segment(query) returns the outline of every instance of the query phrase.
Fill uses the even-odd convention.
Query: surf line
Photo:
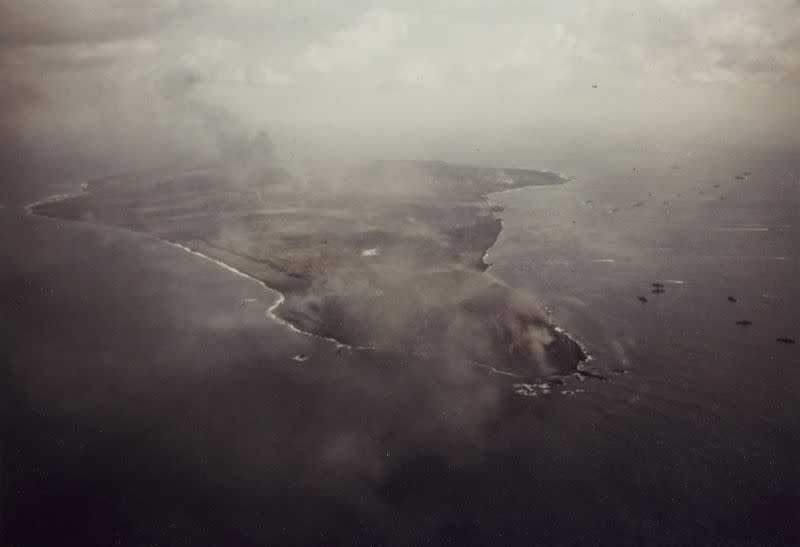
[[[65,193],[53,194],[41,199],[28,204],[24,206],[25,214],[45,217],[45,215],[35,215],[33,209],[41,205],[59,202],[79,197],[86,193],[86,183],[82,183],[80,191]]]
[[[279,307],[285,302],[285,297],[283,293],[267,285],[263,281],[248,274],[226,263],[204,254],[186,245],[162,239],[158,237],[154,238],[166,244],[211,262],[242,278],[250,280],[258,284],[262,287],[278,294],[278,298],[269,307],[264,314],[272,320],[296,333],[334,344],[337,349],[346,349],[350,350],[365,349],[375,349],[349,345],[331,337],[326,337],[307,331],[300,329],[290,322],[280,317],[276,312]]]
[[[211,262],[240,277],[253,281],[262,287],[279,295],[272,305],[266,310],[265,315],[272,320],[298,334],[307,336],[334,344],[338,348],[351,350],[358,349],[374,349],[372,348],[362,348],[344,343],[336,339],[315,334],[301,329],[277,315],[276,311],[285,301],[285,296],[279,291],[268,286],[261,280],[256,278],[221,261],[204,254],[186,245],[163,239],[147,233],[135,231],[125,227],[117,226],[106,226],[106,228],[123,230],[137,235],[151,238],[160,242]],[[25,210],[28,215],[36,216],[50,220],[56,220],[55,218],[44,215],[39,215],[33,210],[40,205],[65,201],[87,193],[87,187],[82,183],[80,191],[68,193],[54,194],[26,205]],[[67,221],[71,222],[82,222],[80,221]]]
[[[237,276],[254,282],[264,288],[278,295],[276,299],[265,312],[265,316],[271,320],[297,334],[305,336],[333,344],[338,349],[345,349],[349,351],[368,351],[383,352],[411,356],[428,360],[435,358],[422,353],[372,346],[356,346],[348,344],[334,338],[322,336],[299,328],[290,322],[282,318],[276,313],[278,309],[285,301],[285,295],[278,290],[270,287],[261,280],[250,275],[224,262],[204,254],[186,245],[160,238],[144,232],[140,232],[121,226],[113,226],[103,225],[107,229],[118,230],[134,234],[139,237],[146,237],[210,262]],[[84,187],[80,192],[55,194],[29,204],[25,206],[25,210],[28,215],[42,218],[48,221],[61,221],[73,223],[83,223],[79,220],[69,220],[37,214],[34,210],[38,205],[63,201],[77,197],[86,192]],[[485,364],[467,360],[467,364],[484,369],[496,374],[517,377],[518,375]]]
[[[529,185],[503,189],[481,195],[482,199],[490,206],[492,206],[492,197],[497,195],[514,192],[536,187],[540,185]],[[489,254],[492,248],[497,245],[504,230],[503,218],[499,219],[500,228],[493,242],[487,248],[480,260],[487,270],[493,265],[488,261]],[[574,179],[562,173],[558,173],[548,170],[538,170],[539,172],[548,174],[557,175],[561,181],[558,185],[572,181]],[[495,218],[494,213],[492,213],[492,217]],[[514,183],[513,178],[510,183]],[[553,186],[551,185],[543,185],[546,186]]]
[[[406,355],[427,360],[435,360],[435,357],[422,353],[375,346],[356,346],[344,343],[334,338],[322,336],[311,332],[300,329],[290,322],[277,315],[276,310],[286,301],[283,293],[267,285],[261,280],[254,277],[223,262],[208,256],[185,245],[161,239],[156,237],[157,240],[184,251],[205,259],[241,277],[255,282],[268,290],[278,293],[278,297],[272,305],[266,310],[265,315],[272,320],[296,333],[333,344],[338,349],[345,349],[349,351],[366,351],[383,352],[402,355]],[[495,374],[517,378],[522,377],[517,374],[475,361],[467,360],[467,364],[483,369]]]
[[[285,295],[278,290],[268,286],[265,282],[242,271],[224,262],[209,256],[183,244],[163,239],[151,234],[136,231],[126,227],[104,225],[104,228],[122,230],[140,236],[147,237],[172,247],[206,260],[240,277],[254,282],[266,289],[278,294],[277,299],[268,308],[265,313],[268,318],[280,325],[298,334],[333,344],[337,350],[345,349],[349,351],[369,351],[384,352],[411,356],[428,360],[437,359],[432,356],[417,352],[372,346],[355,346],[330,337],[322,336],[299,328],[290,322],[280,317],[276,312],[285,302]],[[88,193],[88,183],[82,183],[79,190],[75,192],[54,194],[28,204],[24,207],[26,214],[50,220],[62,220],[66,222],[83,223],[79,220],[70,220],[36,214],[34,210],[39,205],[69,200]],[[467,360],[467,364],[486,370],[490,373],[517,378],[522,377],[517,374],[483,363]],[[562,329],[554,325],[554,329],[574,342],[582,349],[586,358],[578,364],[579,368],[594,359],[585,346]],[[514,188],[494,193],[500,193],[524,189]],[[497,238],[486,252],[484,257],[497,241]]]
[[[559,334],[574,342],[581,350],[585,357],[577,365],[577,370],[582,371],[591,362],[595,360],[594,356],[584,344],[565,329],[561,327],[551,323],[554,330]],[[492,206],[492,197],[496,195],[514,192],[542,187],[538,185],[531,185],[514,188],[510,188],[488,193],[483,196],[488,205]],[[493,243],[486,250],[481,260],[486,266],[486,274],[493,264],[486,261],[492,248],[497,245],[500,240],[501,235],[505,229],[503,219],[500,219],[500,229]],[[561,180],[559,185],[571,182],[575,179],[562,173],[557,173],[547,170],[540,170],[541,172],[558,175]],[[602,262],[614,262],[614,259],[606,258],[602,258]],[[682,284],[684,281],[676,280],[670,280],[667,282]],[[494,372],[499,373],[501,372],[497,369],[493,367],[487,367]],[[515,374],[506,372],[504,373],[512,376]],[[486,365],[475,364],[486,367]],[[547,314],[551,313],[548,309]]]

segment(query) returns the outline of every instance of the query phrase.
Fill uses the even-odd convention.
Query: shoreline
[[[497,195],[520,191],[530,188],[535,188],[537,185],[527,185],[504,189],[484,194],[481,196],[489,206],[493,218],[495,213],[494,209],[495,205],[492,202],[492,197]],[[491,265],[487,260],[489,253],[499,240],[501,234],[505,227],[502,219],[497,219],[499,223],[500,227],[496,236],[492,243],[486,249],[482,256],[481,261],[486,267],[484,272],[487,272]],[[539,169],[540,172],[558,176],[561,180],[559,185],[568,183],[576,179],[563,173],[550,171],[545,169]],[[586,353],[585,349],[581,344],[581,349]]]
[[[145,235],[166,244],[209,261],[240,277],[256,282],[264,288],[277,293],[277,297],[264,313],[269,319],[293,332],[332,344],[337,350],[346,349],[352,351],[379,351],[402,354],[424,359],[437,359],[437,357],[424,353],[388,347],[348,344],[332,336],[327,336],[308,330],[304,330],[291,321],[281,316],[278,311],[286,301],[286,294],[279,289],[271,286],[262,279],[247,273],[223,261],[203,253],[186,244],[162,238],[147,232],[136,230],[125,226],[102,224],[107,228],[120,228],[141,235]],[[90,192],[91,181],[81,183],[79,191],[49,195],[26,205],[24,209],[26,214],[43,218],[63,220],[86,223],[82,220],[61,218],[56,216],[36,213],[35,209],[42,205],[62,202],[81,197]],[[552,374],[538,375],[539,378],[565,377],[583,371],[588,363],[594,359],[584,344],[573,337],[564,329],[547,320],[553,331],[580,349],[582,356],[574,365],[574,370],[570,372],[560,371]],[[495,236],[482,255],[481,262],[483,266],[478,273],[491,279],[495,279],[488,271],[492,265],[485,260],[499,239],[504,227],[501,219],[497,219],[492,210],[490,216],[496,219],[499,227]],[[464,358],[465,363],[492,373],[516,379],[523,379],[529,376],[519,374],[487,364]],[[526,185],[481,194],[480,198],[491,208],[491,195],[519,190],[535,185]],[[561,174],[557,174],[560,180],[559,185],[573,180]],[[105,176],[96,180],[105,180]],[[543,172],[554,174],[548,171]]]
[[[576,368],[576,373],[582,373],[586,372],[586,365],[595,360],[595,358],[586,345],[564,328],[551,322],[555,331],[569,339],[578,346],[584,355],[584,359],[578,362]],[[502,219],[498,219],[500,223],[501,228],[497,236],[491,246],[487,248],[482,258],[483,263],[487,264],[487,269],[483,272],[488,276],[492,264],[486,261],[490,252],[498,242],[505,227]],[[496,195],[520,191],[537,187],[535,186],[525,186],[521,187],[511,188],[489,193],[484,196],[490,207],[494,207],[491,201],[492,197]],[[566,184],[576,179],[567,175],[546,170],[541,171],[559,176],[562,180],[562,184]],[[677,280],[664,280],[669,283],[683,284],[683,281]],[[550,315],[550,310],[548,309],[546,314]]]

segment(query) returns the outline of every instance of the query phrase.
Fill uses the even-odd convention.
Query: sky
[[[595,135],[652,132],[728,131],[744,126],[780,140],[797,135],[800,121],[795,97],[800,97],[800,2],[796,0],[658,0],[645,3],[621,0],[547,2],[543,1],[445,0],[434,1],[208,0],[6,0],[0,4],[0,119],[4,156],[33,156],[45,150],[68,154],[77,140],[98,156],[205,155],[219,148],[219,130],[268,131],[279,141],[286,135],[341,141],[365,134],[378,155],[397,142],[508,132],[512,128],[552,128]]]

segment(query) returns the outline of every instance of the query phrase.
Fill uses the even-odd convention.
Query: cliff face
[[[94,181],[80,197],[36,206],[34,213],[122,226],[182,244],[228,264],[285,293],[286,300],[277,313],[300,328],[356,346],[378,347],[487,365],[522,376],[539,376],[572,371],[585,356],[577,345],[547,322],[545,315],[530,297],[518,293],[482,273],[487,267],[482,258],[502,229],[485,198],[488,193],[537,184],[558,184],[563,179],[550,173],[455,166],[439,162],[385,162],[334,169],[316,169],[301,179],[275,167],[245,181],[224,169],[142,173]]]

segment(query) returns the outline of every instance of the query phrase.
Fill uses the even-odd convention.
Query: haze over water
[[[0,542],[16,546],[71,542],[86,545],[445,545],[794,545],[800,543],[800,349],[777,338],[800,340],[800,126],[795,102],[800,93],[800,13],[797,2],[568,2],[558,7],[536,2],[339,3],[336,8],[301,2],[121,2],[89,0],[43,4],[11,1],[0,8],[0,166]],[[489,275],[537,297],[553,320],[588,348],[599,376],[514,388],[515,380],[437,360],[380,351],[351,352],[294,331],[264,315],[279,296],[251,280],[148,236],[89,222],[70,222],[24,214],[24,205],[54,193],[75,192],[86,179],[157,166],[236,162],[250,169],[282,165],[303,181],[321,165],[372,159],[442,160],[472,165],[547,169],[573,177],[567,184],[493,194],[504,229],[488,253]]]
[[[661,507],[650,517],[655,529],[663,517],[685,531],[711,530],[719,514],[737,515],[735,527],[757,536],[774,524],[773,543],[790,543],[797,532],[798,472],[791,463],[796,449],[800,376],[795,348],[776,342],[776,337],[796,337],[800,317],[797,288],[800,205],[800,155],[783,151],[714,149],[691,149],[685,155],[633,152],[627,162],[609,161],[602,155],[588,157],[576,152],[569,165],[558,166],[577,177],[570,185],[556,189],[542,188],[495,197],[494,202],[505,207],[503,236],[489,255],[493,274],[515,286],[530,288],[553,309],[555,321],[569,328],[595,351],[596,358],[624,371],[589,396],[591,430],[602,432],[585,455],[597,464],[600,480],[624,499],[638,507]],[[652,294],[652,282],[664,283],[664,294]],[[735,325],[741,318],[753,321],[749,327]],[[752,172],[744,181],[735,177],[742,171]],[[523,258],[521,248],[532,251]],[[670,541],[661,536],[654,543]]]

